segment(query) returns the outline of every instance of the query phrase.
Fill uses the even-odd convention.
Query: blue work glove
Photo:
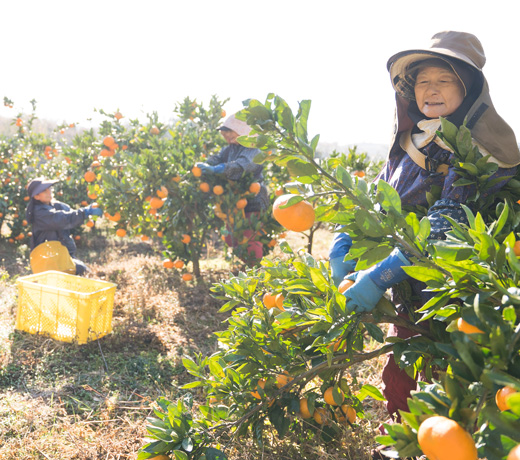
[[[201,163],[196,163],[195,167],[196,166],[200,168],[203,174],[217,174],[222,173],[225,169],[225,164],[223,163],[214,166],[208,165],[210,164],[199,162]]]
[[[102,216],[103,212],[102,211],[99,207],[93,207],[93,205],[92,204],[85,208],[84,207],[84,212],[86,217],[90,217],[91,215],[98,216]]]
[[[352,260],[344,261],[345,256],[347,255],[352,245],[352,238],[345,232],[335,234],[329,253],[329,261],[331,269],[331,275],[336,288],[347,275],[355,269],[356,261]]]
[[[347,299],[346,307],[348,311],[360,313],[372,311],[387,289],[396,284],[406,279],[408,276],[401,267],[412,265],[401,252],[397,247],[387,258],[369,269],[360,271],[347,277],[347,279],[355,279],[355,284],[349,288],[343,293]]]

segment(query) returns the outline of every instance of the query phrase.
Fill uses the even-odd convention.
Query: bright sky
[[[512,127],[520,141],[520,120],[518,91],[520,32],[516,2],[501,0],[458,0],[431,2],[375,0],[266,0],[260,1],[238,0],[20,0],[0,3],[2,22],[0,30],[2,70],[0,74],[0,97],[7,96],[15,101],[15,109],[0,108],[0,116],[14,116],[16,108],[29,112],[31,98],[38,101],[38,117],[88,125],[87,119],[95,117],[94,108],[112,111],[118,109],[126,116],[144,118],[144,113],[158,111],[162,122],[172,118],[175,103],[189,96],[206,104],[213,93],[222,99],[231,98],[225,108],[229,114],[241,108],[243,99],[256,98],[263,101],[270,91],[284,97],[295,109],[299,100],[312,99],[309,129],[312,135],[320,133],[322,141],[341,144],[372,143],[388,144],[393,123],[394,95],[386,69],[387,59],[396,52],[426,45],[433,33],[449,29],[475,33],[483,44],[488,59],[484,71],[490,85],[492,98],[499,113]]]

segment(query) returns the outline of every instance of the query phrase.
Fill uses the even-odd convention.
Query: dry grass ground
[[[218,313],[220,304],[208,295],[211,283],[228,276],[230,268],[215,252],[208,251],[209,258],[203,261],[204,282],[189,284],[182,282],[176,271],[165,271],[161,263],[161,257],[146,243],[98,238],[79,244],[80,256],[89,263],[91,270],[89,277],[108,280],[117,284],[113,321],[113,333],[97,341],[82,345],[62,343],[48,338],[19,332],[14,330],[17,296],[14,282],[17,276],[29,274],[26,248],[15,249],[12,245],[0,246],[0,460],[44,459],[111,460],[135,459],[137,451],[144,443],[146,416],[150,415],[152,402],[161,395],[174,400],[185,392],[179,388],[191,378],[182,367],[181,356],[200,352],[207,355],[215,350],[216,342],[213,332],[223,328],[222,321],[227,315]],[[238,442],[230,448],[230,459],[321,459],[365,459],[373,441],[374,433],[384,414],[381,404],[373,402],[358,429],[345,431],[343,438],[326,446],[306,440],[297,432],[282,442],[273,438],[269,446],[259,451],[252,441]],[[357,368],[355,372],[367,382],[378,386],[381,361],[376,361]],[[322,230],[315,241],[314,256],[321,258],[326,256],[331,234]],[[294,250],[306,244],[298,235],[289,234],[288,239]]]

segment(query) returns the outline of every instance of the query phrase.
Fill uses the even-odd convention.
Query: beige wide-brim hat
[[[226,119],[222,125],[217,128],[219,130],[226,128],[231,130],[235,132],[240,136],[245,136],[249,135],[249,134],[252,129],[246,122],[236,119],[235,114],[233,114]]]
[[[428,46],[399,52],[390,57],[387,63],[387,68],[390,74],[392,84],[394,88],[398,93],[403,94],[405,88],[409,87],[408,77],[410,70],[414,63],[435,57],[443,60],[451,65],[454,59],[462,62],[481,72],[486,60],[482,45],[478,38],[472,34],[464,32],[450,31],[436,33],[432,38]]]

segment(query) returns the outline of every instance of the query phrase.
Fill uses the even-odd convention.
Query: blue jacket
[[[70,233],[71,229],[80,225],[84,222],[86,216],[83,209],[73,210],[66,204],[58,201],[54,201],[49,205],[47,205],[35,200],[32,217],[32,236],[30,242],[30,246],[31,250],[40,244],[46,241],[59,241],[66,247],[73,258],[75,257],[77,248],[75,243]]]

